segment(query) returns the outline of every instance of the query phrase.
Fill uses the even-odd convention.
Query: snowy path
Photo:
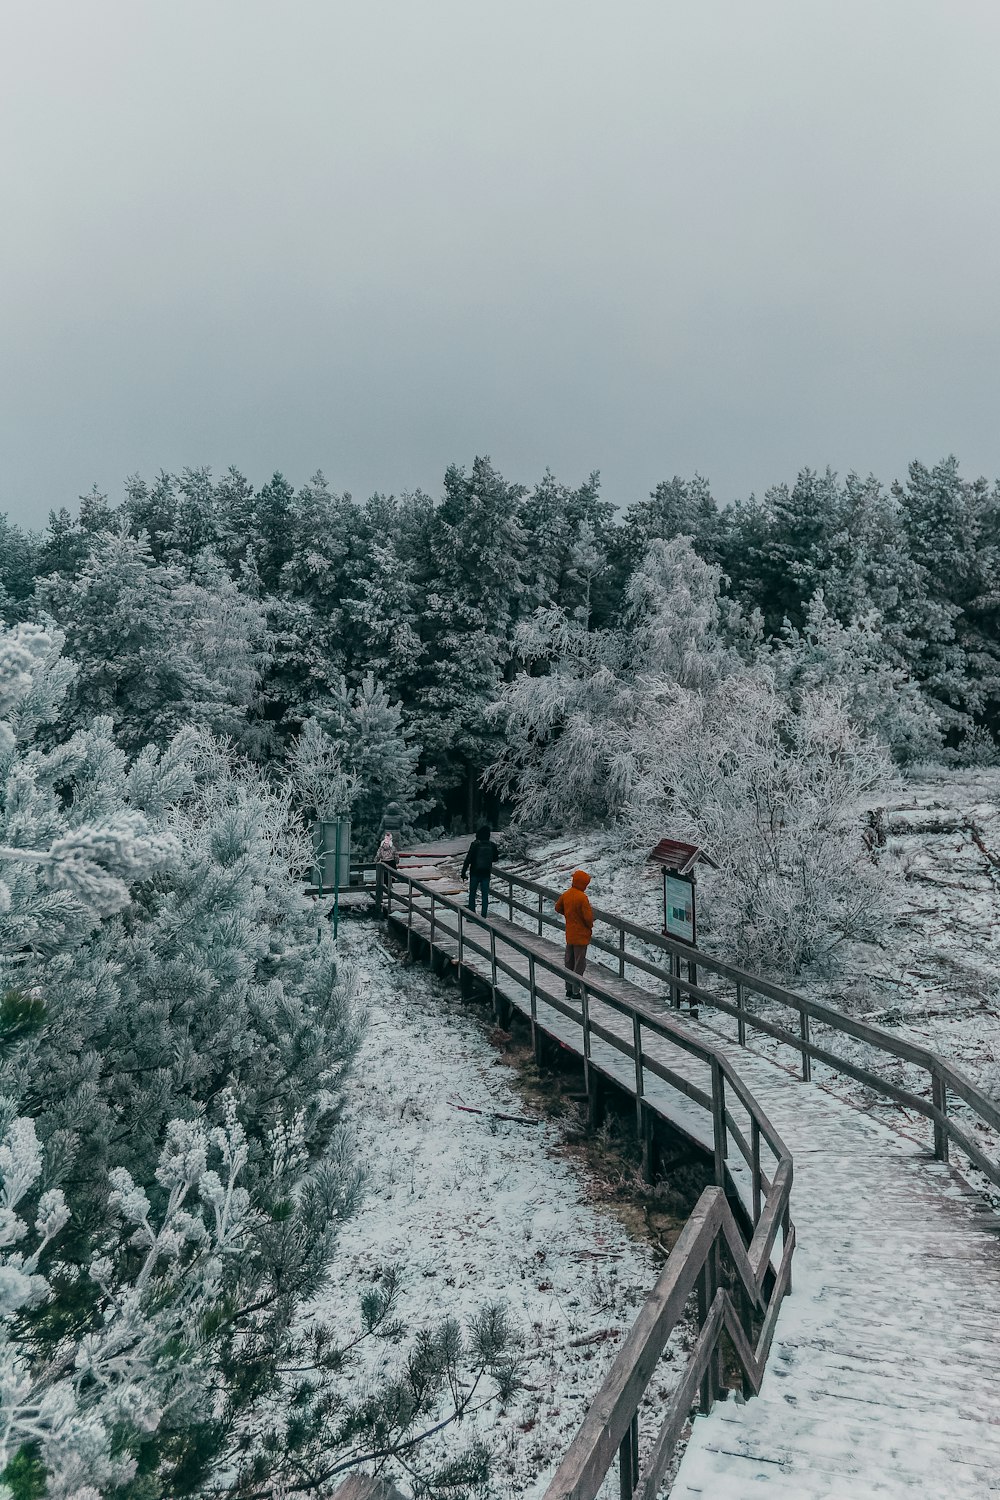
[[[1000,1494],[1000,1249],[993,1217],[953,1170],[932,1160],[922,1146],[816,1084],[805,1084],[771,1060],[723,1042],[723,1047],[793,1153],[795,1172],[792,1211],[798,1234],[791,1296],[783,1307],[761,1397],[744,1404],[731,1400],[697,1421],[671,1494],[727,1500],[773,1495],[805,1500],[874,1500],[919,1495],[925,1500],[982,1500]],[[646,1096],[691,1131],[693,1106],[649,1077]],[[561,958],[557,947],[497,919],[498,951],[516,968],[519,955],[502,940],[505,932]],[[578,1047],[579,1031],[541,1000],[537,1017],[546,1031]],[[631,1062],[610,1047],[592,1059],[631,1089]],[[651,1035],[647,1047],[681,1072],[687,1055]],[[593,998],[591,1016],[623,1036],[628,1022]],[[500,988],[520,1010],[527,1007],[525,990],[501,975]],[[686,1059],[692,1080],[703,1086],[697,1061]],[[485,975],[489,962],[472,957],[472,965]]]
[[[474,1431],[493,1448],[495,1471],[491,1498],[525,1500],[541,1495],[659,1271],[651,1249],[631,1239],[613,1211],[591,1201],[582,1170],[561,1152],[561,1130],[547,1121],[528,1127],[459,1111],[450,1101],[518,1115],[532,1114],[517,1091],[515,1076],[487,1039],[486,1026],[457,996],[418,967],[404,970],[396,957],[382,950],[374,927],[343,921],[340,938],[370,1014],[367,1034],[349,1088],[348,1114],[369,1179],[365,1201],[339,1235],[330,1286],[316,1308],[347,1339],[357,1331],[359,1292],[390,1265],[403,1269],[400,1313],[411,1335],[448,1314],[464,1320],[491,1301],[501,1301],[524,1335],[527,1351],[525,1386],[504,1411],[492,1405],[441,1437],[438,1454],[452,1454]],[[672,1388],[676,1378],[671,1361],[661,1366],[658,1395]],[[385,1351],[373,1347],[371,1370],[376,1370]],[[606,1493],[617,1494],[613,1476]]]

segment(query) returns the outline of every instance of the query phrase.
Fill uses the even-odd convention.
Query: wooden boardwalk
[[[774,1496],[795,1500],[888,1500],[919,1495],[924,1500],[981,1500],[1000,1495],[1000,1245],[995,1218],[955,1171],[917,1144],[816,1084],[803,1082],[770,1059],[722,1040],[723,1049],[792,1152],[795,1170],[792,1206],[797,1238],[792,1292],[782,1306],[760,1396],[744,1402],[732,1396],[696,1420],[670,1495],[732,1500]],[[703,1107],[651,1078],[645,1095],[676,1126],[710,1149],[713,1130]],[[493,918],[496,953],[507,967],[526,974],[525,949],[561,962],[559,946],[503,918]],[[545,999],[563,1000],[560,976],[537,969],[536,1025],[579,1052],[581,1027]],[[706,1065],[663,1038],[649,1036],[643,1049],[689,1079],[695,1094],[706,1089]],[[634,1093],[630,1060],[613,1047],[594,1042],[590,1066]],[[602,982],[648,1013],[667,1013],[664,1000],[596,965]],[[591,1021],[624,1038],[629,1021],[595,997],[590,1002]],[[527,1014],[527,987],[501,972],[495,988],[508,1002]],[[431,866],[410,871],[453,898],[461,894],[452,874]],[[491,958],[464,950],[463,965],[492,984]],[[413,912],[412,927],[425,941],[431,936],[428,902]],[[455,961],[458,943],[437,929],[434,947]],[[671,1020],[704,1035],[698,1021],[671,1013]]]

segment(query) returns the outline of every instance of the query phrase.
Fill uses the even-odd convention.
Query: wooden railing
[[[611,931],[612,939],[596,935],[590,947],[612,958],[624,978],[628,967],[666,982],[673,1006],[679,1007],[683,995],[691,1004],[710,1006],[736,1021],[737,1042],[745,1046],[748,1027],[791,1047],[799,1056],[803,1080],[810,1080],[813,1062],[821,1062],[933,1122],[933,1152],[939,1160],[948,1161],[951,1142],[993,1183],[1000,1187],[1000,1162],[991,1159],[956,1121],[949,1108],[950,1095],[961,1102],[981,1124],[1000,1134],[1000,1108],[952,1063],[930,1049],[901,1039],[886,1029],[853,1019],[835,1008],[810,999],[665,936],[595,907],[595,924]],[[868,1045],[892,1060],[911,1064],[927,1074],[928,1088],[926,1097],[816,1043],[811,1032],[813,1022]],[[491,880],[506,890],[497,903],[512,921],[526,919],[541,935],[546,928],[562,930],[561,920],[547,909],[558,892],[495,867]],[[756,994],[790,1011],[796,1017],[795,1030],[755,1013],[747,1001]],[[630,939],[663,954],[668,968],[628,949]],[[696,969],[712,975],[731,990],[732,997],[698,983]],[[519,895],[531,895],[530,904]]]
[[[771,1122],[721,1049],[653,1006],[626,1002],[595,966],[582,978],[579,1006],[538,985],[539,971],[556,975],[560,990],[566,973],[561,963],[506,929],[499,937],[495,925],[425,881],[398,870],[389,896],[397,921],[405,923],[409,937],[448,947],[460,965],[483,959],[495,991],[501,973],[525,991],[533,1037],[539,1025],[540,1003],[580,1028],[579,1047],[589,1097],[599,1070],[621,1083],[620,1074],[594,1060],[594,1041],[605,1044],[630,1062],[629,1086],[635,1095],[639,1140],[648,1142],[653,1114],[674,1122],[669,1109],[661,1109],[646,1087],[651,1077],[660,1080],[708,1113],[716,1186],[705,1190],[546,1494],[546,1500],[594,1500],[617,1451],[622,1496],[655,1497],[693,1404],[707,1412],[724,1388],[724,1338],[739,1365],[745,1393],[758,1391],[780,1306],[790,1287],[795,1235],[790,1213],[793,1161]],[[697,1336],[680,1385],[670,1399],[654,1441],[640,1464],[638,1410],[659,1358],[695,1292]],[[649,1037],[659,1037],[708,1068],[707,1090],[648,1050]],[[594,999],[628,1021],[624,1037],[591,1013]],[[748,1191],[743,1193],[730,1165],[736,1153],[749,1169]],[[762,1145],[775,1160],[769,1177],[762,1167]],[[747,1124],[735,1113],[742,1106]],[[749,1222],[748,1238],[739,1226]]]

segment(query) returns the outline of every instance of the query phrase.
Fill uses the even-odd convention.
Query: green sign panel
[[[688,879],[669,872],[665,872],[665,933],[693,945],[695,941],[695,924],[694,891],[693,883]]]

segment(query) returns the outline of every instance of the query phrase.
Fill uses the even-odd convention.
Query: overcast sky
[[[439,489],[445,464],[488,452],[507,476],[531,482],[548,466],[567,483],[600,468],[606,496],[624,505],[670,474],[705,473],[722,501],[792,476],[804,464],[900,475],[909,459],[957,452],[967,473],[1000,474],[1000,172],[1000,4],[989,0],[275,0],[6,0],[0,12],[0,510],[34,525],[96,483],[117,499],[127,473],[234,463],[258,483],[279,467],[297,484],[321,467],[336,490]]]

